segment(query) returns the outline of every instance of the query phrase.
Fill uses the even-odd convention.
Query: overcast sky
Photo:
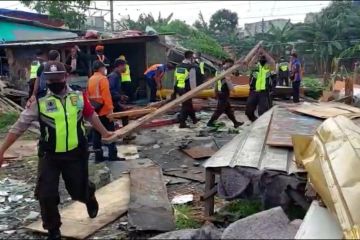
[[[213,13],[220,9],[225,8],[237,13],[239,18],[239,27],[241,27],[246,23],[261,21],[262,19],[267,20],[278,18],[290,19],[294,23],[303,21],[307,12],[317,12],[329,5],[330,1],[114,1],[114,18],[118,19],[129,16],[133,19],[137,19],[140,13],[152,13],[156,18],[160,11],[163,16],[167,16],[172,13],[174,13],[173,19],[178,19],[185,20],[188,24],[192,24],[198,17],[199,10],[203,13],[206,21],[208,21]],[[0,7],[5,8],[32,11],[25,7],[18,1],[0,1]],[[96,1],[91,5],[98,8],[109,9],[109,1]],[[91,14],[100,15],[100,12],[91,11]],[[109,21],[109,13],[104,18]]]

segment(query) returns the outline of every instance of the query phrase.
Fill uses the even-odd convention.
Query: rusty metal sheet
[[[129,231],[159,231],[163,232],[170,231],[175,229],[175,222],[173,214],[173,210],[168,198],[167,190],[163,178],[162,169],[158,166],[150,166],[152,167],[140,168],[135,168],[130,171],[130,200],[128,212],[128,225]]]
[[[195,159],[202,159],[210,157],[216,153],[216,151],[209,147],[196,146],[188,149],[182,149],[183,153],[184,152],[192,158]]]
[[[270,124],[269,130],[266,143],[267,145],[281,147],[293,147],[291,135],[312,135],[315,133],[316,129],[322,122],[321,120],[311,117],[297,114],[293,113],[288,110],[284,108],[279,107],[274,110]]]

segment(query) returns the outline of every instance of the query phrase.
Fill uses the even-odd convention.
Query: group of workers
[[[131,94],[130,81],[125,81],[126,88],[122,88],[124,77],[128,80],[129,74],[129,65],[123,56],[119,57],[112,64],[104,55],[102,46],[96,46],[96,54],[93,58],[92,69],[93,73],[89,79],[85,91],[74,90],[67,82],[67,78],[72,72],[81,75],[85,73],[80,59],[86,57],[75,45],[65,65],[60,62],[60,53],[54,49],[50,51],[47,58],[38,54],[38,63],[31,63],[31,78],[35,78],[27,106],[17,121],[10,129],[0,149],[0,168],[4,160],[5,151],[24,133],[33,121],[39,121],[41,133],[38,150],[39,161],[38,176],[35,195],[40,204],[41,214],[44,229],[48,230],[50,239],[61,239],[60,227],[61,221],[58,206],[60,199],[58,190],[60,173],[63,178],[67,189],[73,200],[85,203],[89,217],[93,218],[97,216],[99,206],[95,196],[95,185],[88,180],[88,143],[84,125],[84,120],[88,121],[93,127],[93,147],[96,162],[101,162],[107,159],[103,155],[101,139],[113,136],[115,129],[114,122],[108,119],[110,113],[126,110],[126,104]],[[192,51],[186,51],[182,62],[175,67],[173,64],[156,64],[150,67],[143,73],[150,90],[150,102],[156,101],[156,90],[161,88],[161,82],[166,72],[174,69],[174,92],[172,98],[186,94],[204,81],[204,64],[200,59],[199,54],[195,55]],[[247,101],[246,114],[251,121],[256,121],[255,111],[258,107],[258,117],[271,107],[271,99],[274,75],[269,64],[271,58],[266,53],[262,53],[258,63],[251,73],[250,80],[250,94]],[[216,96],[218,100],[217,108],[206,125],[212,127],[221,114],[225,113],[233,123],[235,128],[241,126],[244,122],[237,121],[229,100],[233,86],[230,75],[218,80],[214,85]],[[192,98],[182,103],[181,111],[179,116],[180,128],[189,127],[186,123],[189,116],[194,124],[198,122],[192,102]],[[297,89],[300,84],[300,66],[296,54],[292,54],[290,78]],[[115,143],[107,144],[109,155],[107,160],[114,161],[119,160]],[[231,59],[225,59],[221,67],[220,73],[232,67],[235,62]],[[286,71],[285,64],[278,64],[281,71]],[[128,123],[128,118],[121,119],[124,126]],[[108,75],[107,70],[111,64],[112,70]],[[298,101],[296,94],[294,94],[294,101]]]

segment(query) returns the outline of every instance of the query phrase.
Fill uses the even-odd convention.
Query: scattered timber
[[[244,60],[240,60],[235,63],[233,67],[230,68],[221,74],[205,82],[199,86],[176,99],[161,107],[152,113],[148,114],[143,117],[116,131],[114,135],[110,138],[102,139],[106,142],[112,142],[116,141],[116,139],[124,137],[136,130],[142,125],[150,121],[160,115],[165,113],[170,110],[174,107],[178,105],[191,98],[199,92],[213,85],[217,81],[232,73],[243,65],[247,64],[250,61],[251,57],[255,55],[261,47],[262,41],[261,41],[248,53]]]

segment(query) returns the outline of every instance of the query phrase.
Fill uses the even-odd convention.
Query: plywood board
[[[183,153],[184,152],[192,158],[195,159],[202,159],[210,157],[216,153],[216,151],[211,148],[207,147],[196,146],[198,147],[194,147],[187,149],[182,149]]]
[[[267,145],[281,147],[293,147],[291,135],[313,135],[316,129],[322,122],[322,121],[313,117],[296,114],[289,111],[287,109],[278,107],[274,111],[270,124],[269,130],[266,142]]]
[[[290,108],[291,111],[293,111],[307,115],[308,115],[319,118],[324,119],[341,115],[345,116],[351,119],[360,117],[360,108],[353,107],[345,104],[339,103],[313,103],[309,104],[304,104],[297,107]]]
[[[72,238],[83,239],[91,235],[101,228],[117,219],[127,211],[130,198],[130,183],[128,174],[124,174],[122,177],[103,187],[96,191],[96,195],[99,205],[99,212],[97,217],[93,219],[89,218],[88,215],[85,204],[76,202],[63,209],[60,211],[62,224],[61,229],[62,236]],[[27,226],[26,228],[34,231],[47,233],[43,228],[40,220]]]
[[[128,227],[130,231],[171,231],[175,229],[175,220],[173,214],[173,210],[168,198],[167,190],[164,182],[161,168],[158,166],[151,166],[153,167],[139,168],[135,168],[130,171],[130,178],[131,182],[130,187],[131,192],[130,195],[130,201],[128,213]]]

